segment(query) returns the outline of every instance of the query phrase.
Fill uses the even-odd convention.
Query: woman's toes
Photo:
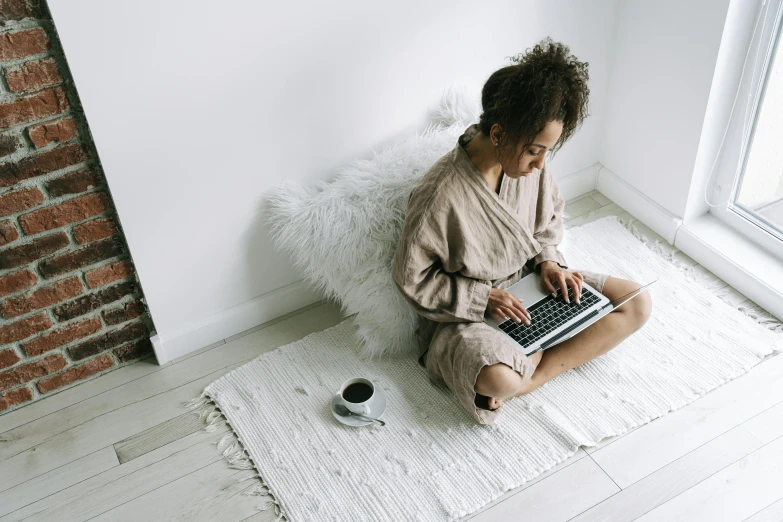
[[[488,403],[489,404],[489,408],[493,410],[498,408],[502,405],[503,401],[502,399],[501,399],[490,397]]]

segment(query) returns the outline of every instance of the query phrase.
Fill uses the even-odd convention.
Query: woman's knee
[[[651,315],[652,311],[652,300],[649,290],[645,290],[621,306],[617,311],[625,314],[629,321],[637,329],[641,328],[647,321]],[[639,289],[642,285],[634,281],[612,277],[608,277],[604,285],[605,294],[609,299],[613,300]]]
[[[641,328],[647,321],[650,317],[652,312],[652,300],[649,291],[644,291],[633,298],[628,304],[633,304],[630,311],[638,328]]]
[[[503,362],[490,365],[485,365],[481,370],[476,380],[474,389],[476,393],[490,397],[499,398],[506,398],[515,394],[519,389],[522,383],[522,376],[517,372]]]

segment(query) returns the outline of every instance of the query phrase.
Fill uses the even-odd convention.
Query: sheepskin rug
[[[425,130],[387,148],[369,160],[355,160],[331,181],[305,185],[287,179],[266,193],[267,212],[266,217],[275,251],[288,258],[309,285],[340,305],[344,314],[354,316],[363,345],[360,356],[367,359],[414,354],[417,350],[416,329],[419,317],[402,296],[391,278],[393,259],[405,217],[409,194],[431,165],[454,147],[457,139],[469,125],[478,121],[481,112],[480,95],[461,85],[453,85],[445,91]]]

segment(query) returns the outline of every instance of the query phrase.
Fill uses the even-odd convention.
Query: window
[[[767,0],[765,4],[760,3],[752,19],[755,28],[747,51],[745,67],[716,172],[717,176],[709,200],[714,206],[710,212],[783,260],[783,51],[780,47],[783,0]]]

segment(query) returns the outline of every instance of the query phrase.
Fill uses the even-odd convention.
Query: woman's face
[[[562,132],[563,125],[561,121],[557,120],[549,121],[544,129],[533,141],[532,145],[524,148],[520,142],[512,154],[507,154],[505,158],[501,158],[500,162],[504,173],[510,177],[516,179],[520,177],[527,177],[537,170],[543,169],[546,162],[547,154],[556,143]]]

